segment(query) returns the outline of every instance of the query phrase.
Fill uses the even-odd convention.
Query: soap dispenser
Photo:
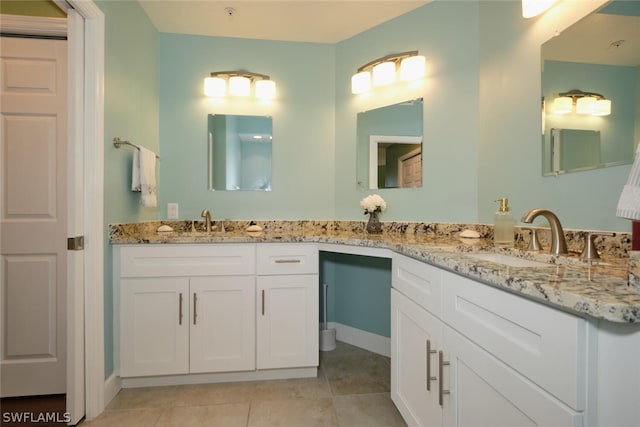
[[[496,200],[499,204],[499,210],[495,213],[494,222],[494,245],[502,247],[514,247],[514,231],[515,221],[508,205],[508,198],[501,198]]]

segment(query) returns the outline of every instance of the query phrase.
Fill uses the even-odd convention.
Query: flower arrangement
[[[383,198],[377,194],[373,194],[366,197],[360,201],[360,205],[364,210],[364,214],[369,214],[374,212],[379,213],[387,209],[387,205]]]

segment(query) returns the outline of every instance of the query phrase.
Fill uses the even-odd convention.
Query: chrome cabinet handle
[[[261,292],[261,308],[262,314],[264,317],[265,313],[265,291],[264,288]]]
[[[276,264],[293,263],[301,263],[301,260],[299,259],[278,259],[274,261]]]
[[[438,351],[439,359],[439,404],[442,408],[443,404],[443,395],[450,394],[450,390],[444,390],[443,379],[443,370],[445,365],[450,365],[450,362],[443,360],[443,351]]]
[[[197,321],[197,295],[194,291],[193,298],[193,324],[196,325]]]
[[[430,340],[426,340],[426,376],[427,380],[426,383],[426,387],[427,391],[431,391],[431,384],[430,386],[431,381],[437,380],[437,377],[431,375],[431,365],[430,363],[431,355],[437,353],[437,351],[431,349],[431,344]]]
[[[179,325],[182,325],[183,313],[183,294],[181,293],[179,293]]]

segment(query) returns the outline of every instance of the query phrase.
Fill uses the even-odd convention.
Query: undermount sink
[[[465,254],[466,256],[483,261],[487,261],[512,267],[551,267],[555,265],[551,264],[535,261],[498,253],[472,253],[470,254]]]

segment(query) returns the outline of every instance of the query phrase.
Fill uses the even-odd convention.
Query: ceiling
[[[241,0],[138,0],[144,10],[156,28],[160,32],[271,40],[324,43],[336,43],[349,38],[368,29],[422,6],[430,1],[406,0],[392,0],[380,1],[358,0],[347,1],[327,0],[322,1],[306,0],[273,1],[267,0],[248,1]]]
[[[603,13],[593,13],[570,27],[560,34],[543,45],[543,59],[598,64],[625,66],[640,66],[640,16],[631,14],[627,15]],[[640,2],[632,2],[640,6]]]

